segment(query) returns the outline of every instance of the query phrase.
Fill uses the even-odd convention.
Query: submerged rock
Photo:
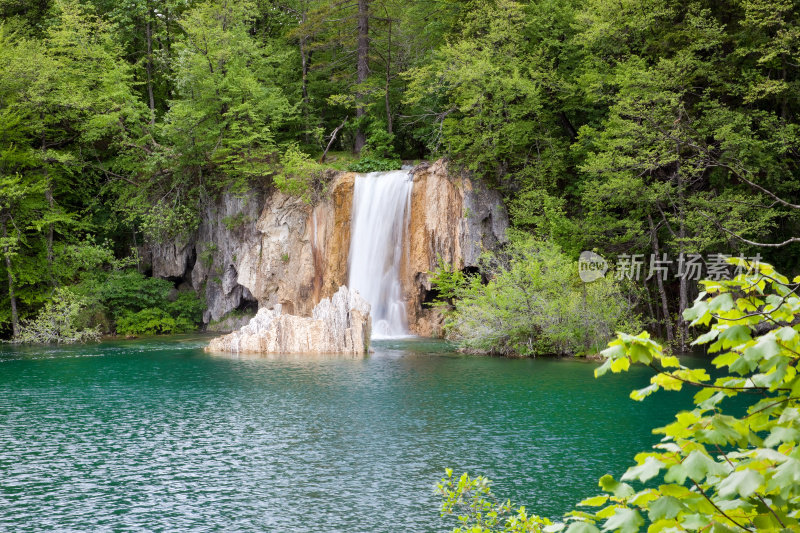
[[[210,352],[281,354],[293,354],[297,353],[318,354],[334,353],[357,356],[368,353],[371,332],[370,306],[356,291],[343,286],[330,298],[323,299],[314,307],[311,317],[302,317],[282,313],[280,304],[271,309],[261,308],[248,324],[239,330],[212,340],[205,351]]]

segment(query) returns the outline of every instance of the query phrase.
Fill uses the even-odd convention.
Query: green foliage
[[[509,0],[476,2],[466,18],[460,38],[439,48],[430,62],[404,73],[408,81],[405,103],[432,117],[436,124],[426,140],[433,153],[444,152],[481,176],[503,184],[511,173],[524,172],[542,183],[549,183],[564,170],[565,140],[556,123],[556,116],[549,107],[548,83],[556,83],[557,77],[551,68],[555,59],[550,51],[533,54],[526,38],[527,29],[537,22],[536,15],[527,16],[525,4]],[[562,7],[551,6],[564,14],[561,24],[568,25],[570,13]],[[530,12],[547,12],[547,7],[537,7]]]
[[[688,386],[697,389],[692,410],[677,412],[674,422],[653,431],[664,436],[651,450],[636,454],[634,464],[618,480],[607,474],[599,482],[603,494],[582,501],[579,506],[590,509],[569,512],[563,521],[550,527],[546,531],[638,531],[648,519],[650,531],[674,530],[745,531],[788,531],[800,528],[800,462],[797,457],[800,440],[800,377],[795,368],[800,359],[800,295],[800,275],[791,281],[766,263],[756,264],[733,260],[744,272],[729,281],[703,281],[704,290],[685,315],[694,327],[708,329],[692,343],[707,346],[721,374],[714,378],[704,370],[687,367],[644,332],[636,336],[622,333],[603,351],[606,361],[594,371],[596,376],[627,371],[635,363],[650,367],[655,372],[648,386],[631,392],[631,398],[641,402],[658,390],[679,391]]]
[[[218,249],[217,243],[208,242],[198,254],[198,259],[201,263],[204,266],[209,270],[213,264],[214,260],[214,256]]]
[[[397,155],[394,147],[395,137],[392,133],[387,132],[385,124],[379,122],[375,122],[369,126],[367,133],[366,143],[361,152],[361,156],[368,156],[380,159],[397,159]]]
[[[458,297],[460,289],[464,288],[468,281],[466,275],[462,271],[455,268],[450,264],[444,261],[441,256],[437,255],[437,267],[435,271],[428,273],[431,277],[431,283],[437,292],[436,298],[434,300],[434,306],[447,310],[454,304],[454,300]]]
[[[555,245],[529,240],[515,242],[500,255],[484,255],[481,270],[489,281],[484,284],[481,276],[466,276],[442,265],[432,277],[433,286],[440,292],[440,306],[447,306],[452,301],[452,309],[446,313],[445,328],[449,337],[457,341],[462,349],[482,353],[529,356],[552,354],[584,354],[592,349],[592,345],[609,338],[619,328],[637,324],[637,319],[617,282],[604,278],[586,285],[578,276],[577,263],[568,259]]]
[[[164,304],[164,309],[172,316],[186,324],[191,324],[188,326],[184,326],[183,331],[195,330],[202,320],[202,315],[206,307],[203,301],[197,294],[192,291],[180,291],[175,298],[175,299]]]
[[[241,212],[231,216],[222,217],[222,221],[223,225],[230,231],[233,231],[240,228],[254,221],[246,214]]]
[[[36,344],[66,344],[100,340],[100,330],[96,327],[87,327],[87,314],[89,301],[66,288],[57,288],[52,296],[34,318],[22,322],[19,334],[11,340],[15,343]]]
[[[115,317],[119,316],[126,311],[138,311],[146,308],[162,306],[166,301],[173,286],[169,281],[157,278],[146,277],[134,269],[111,272],[105,281],[97,290],[101,299]]]
[[[75,252],[91,263],[91,241],[105,244],[117,259],[146,242],[189,237],[222,193],[245,195],[274,186],[314,204],[326,194],[327,168],[365,172],[399,169],[402,160],[447,157],[453,171],[465,169],[505,195],[513,226],[540,241],[554,242],[571,258],[590,248],[605,256],[660,253],[718,253],[755,255],[759,242],[783,242],[800,230],[798,155],[800,151],[800,65],[800,6],[787,0],[651,1],[494,0],[398,3],[384,0],[367,2],[368,40],[358,40],[357,3],[289,0],[282,2],[56,0],[49,2],[0,2],[0,221],[7,227],[0,246],[0,328],[4,337],[10,333],[12,300],[21,319],[35,315],[57,285],[80,283],[92,270],[63,258]],[[654,310],[664,334],[689,339],[682,312],[697,293],[689,283],[660,287],[652,280],[630,290],[644,312],[643,302],[663,302]],[[798,267],[797,242],[768,250],[770,260],[784,269]],[[305,154],[319,154],[328,147],[329,164],[319,165]],[[351,152],[359,133],[367,136],[359,159]],[[224,221],[230,229],[243,222],[235,217]]]
[[[93,237],[89,236],[83,240],[73,243],[56,243],[55,250],[54,270],[58,282],[65,285],[76,285],[101,282],[109,271],[117,271],[129,268],[135,265],[138,259],[135,251],[130,255],[121,259],[116,259],[110,240],[98,244]]]
[[[147,308],[136,312],[126,311],[118,318],[116,326],[118,334],[125,335],[148,335],[181,333],[194,330],[196,327],[195,323],[183,317],[174,317],[164,310],[159,308]]]
[[[453,533],[480,533],[503,532],[509,533],[538,532],[542,531],[543,527],[553,524],[549,520],[535,515],[529,515],[523,506],[515,510],[509,501],[499,503],[491,491],[491,481],[481,476],[472,479],[465,473],[455,481],[452,470],[447,469],[446,475],[436,487],[436,493],[442,496],[441,516],[456,515],[461,526],[454,528]]]
[[[306,203],[316,203],[326,192],[325,167],[314,161],[300,149],[298,144],[294,143],[287,146],[281,159],[281,170],[274,176],[273,181],[278,189],[286,194],[302,197]]]
[[[260,42],[251,35],[255,5],[250,2],[223,2],[211,0],[195,4],[180,16],[180,38],[172,45],[171,81],[174,94],[161,121],[151,134],[143,136],[143,164],[135,165],[140,177],[136,188],[123,188],[119,208],[130,222],[139,224],[147,237],[159,241],[190,233],[199,223],[198,210],[224,190],[242,192],[272,172],[277,159],[277,132],[294,118],[295,108],[279,85],[291,55],[277,42]]]
[[[775,531],[800,527],[800,471],[797,467],[798,419],[797,392],[800,382],[795,369],[800,345],[796,318],[800,313],[800,276],[791,282],[767,264],[749,264],[736,261],[746,272],[729,281],[703,281],[704,290],[685,315],[692,325],[709,329],[692,344],[708,345],[708,352],[716,354],[713,364],[724,373],[713,379],[705,370],[686,367],[676,357],[665,354],[661,346],[644,333],[637,336],[622,334],[605,349],[606,362],[596,370],[596,375],[624,371],[637,362],[656,370],[649,386],[631,393],[632,398],[640,401],[658,390],[674,391],[696,386],[693,410],[678,413],[673,423],[653,431],[664,436],[652,451],[636,455],[637,465],[629,468],[618,483],[609,477],[601,484],[610,505],[596,513],[574,513],[571,518],[591,523],[605,521],[604,529],[620,530],[645,516],[662,527],[720,528]],[[662,474],[664,483],[637,491],[623,481],[635,481],[644,484]],[[733,396],[747,402],[747,410],[724,411]],[[584,505],[601,506],[606,502],[594,499]]]
[[[348,170],[354,172],[365,173],[383,171],[396,170],[401,167],[401,161],[396,159],[390,159],[375,157],[367,155],[362,157],[356,162],[349,165]]]
[[[364,173],[380,171],[387,171],[400,169],[402,165],[401,159],[397,156],[394,146],[395,136],[387,132],[383,123],[377,122],[370,125],[367,131],[367,136],[366,143],[361,152],[359,159],[348,166],[349,171]]]
[[[148,277],[133,269],[114,270],[96,279],[88,279],[76,286],[75,290],[85,296],[91,304],[94,311],[101,312],[114,321],[116,333],[126,335],[174,333],[196,330],[202,320],[202,313],[205,308],[203,301],[192,291],[182,291],[175,294],[173,284],[166,280]]]

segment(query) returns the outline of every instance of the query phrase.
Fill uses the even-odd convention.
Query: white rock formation
[[[361,356],[368,352],[371,332],[370,304],[355,291],[343,286],[329,299],[323,299],[313,308],[312,317],[301,317],[282,313],[280,304],[272,309],[261,308],[247,325],[239,330],[212,340],[205,351],[210,352],[278,354],[337,354]]]

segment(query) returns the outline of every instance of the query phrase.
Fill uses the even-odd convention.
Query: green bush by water
[[[440,292],[436,305],[445,311],[445,332],[464,349],[472,352],[527,356],[554,354],[577,354],[596,353],[595,347],[608,341],[617,329],[638,328],[639,321],[617,281],[605,278],[586,284],[579,279],[577,265],[555,245],[530,239],[522,239],[515,242],[500,254],[486,254],[480,259],[480,275],[466,275],[441,262],[432,279],[433,286]]]
[[[171,281],[146,276],[132,267],[136,262],[136,258],[115,259],[108,243],[96,244],[92,240],[65,247],[58,260],[56,281],[60,285],[53,289],[37,313],[22,322],[19,333],[13,341],[19,343],[70,343],[97,340],[102,333],[116,333],[124,335],[137,335],[187,332],[197,330],[201,322],[205,304],[194,291],[176,291]]]

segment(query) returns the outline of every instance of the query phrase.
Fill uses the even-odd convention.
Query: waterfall
[[[375,172],[356,177],[353,196],[351,238],[349,256],[349,286],[356,289],[370,303],[373,326],[373,338],[402,336],[408,334],[407,316],[400,278],[403,247],[410,212],[411,194],[413,183],[411,173],[407,170]]]

